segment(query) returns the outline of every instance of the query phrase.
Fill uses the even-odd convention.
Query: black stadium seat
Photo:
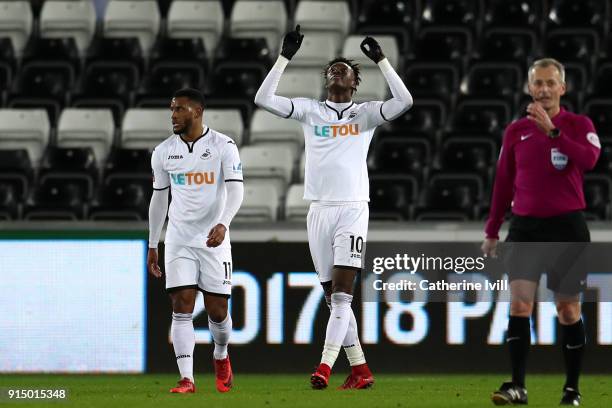
[[[431,161],[431,149],[430,144],[427,139],[417,138],[406,134],[402,136],[388,137],[383,138],[375,144],[374,153],[374,160],[376,172],[383,173],[392,173],[404,175],[412,175],[419,181],[423,180],[425,170]]]
[[[0,221],[7,220],[13,220],[19,218],[19,203],[12,185],[2,183],[4,182],[0,178]]]
[[[196,62],[200,65],[202,69],[206,69],[208,64],[206,50],[203,42],[201,38],[168,38],[164,37],[159,39],[151,52],[150,59],[151,63],[164,61],[169,62]]]
[[[494,137],[500,133],[507,125],[510,121],[511,110],[509,104],[499,99],[471,99],[458,102],[452,120],[452,129],[449,130],[474,133],[487,133]]]
[[[601,137],[600,140],[601,146],[600,155],[597,163],[592,172],[598,173],[607,174],[612,174],[612,137]]]
[[[535,32],[526,28],[517,29],[509,28],[492,28],[485,31],[480,38],[477,56],[479,60],[493,62],[504,62],[519,63],[521,67],[526,67],[529,59],[533,54],[537,44],[537,38]]]
[[[459,88],[459,73],[457,68],[451,64],[439,63],[415,63],[408,65],[405,77],[405,82],[407,87],[415,98],[433,98],[443,100],[448,108]]]
[[[432,211],[437,212],[446,212],[449,218],[455,219],[457,215],[466,217],[470,219],[476,219],[478,212],[478,205],[482,201],[484,193],[483,181],[480,176],[473,174],[462,174],[454,173],[450,174],[442,173],[431,176],[425,194],[424,201],[419,207],[419,216],[422,220],[424,214]]]
[[[84,218],[86,197],[87,193],[79,183],[66,182],[65,180],[50,178],[39,184],[34,190],[24,209],[24,219],[29,220],[77,220]]]
[[[144,65],[144,55],[139,41],[137,37],[116,38],[109,38],[102,37],[95,39],[89,50],[87,57],[87,66],[94,62],[129,62],[135,65],[140,75],[143,75]]]
[[[413,206],[416,202],[418,198],[417,182],[412,176],[387,174],[389,175],[372,175],[370,178],[370,218],[373,220],[407,220],[412,218]]]
[[[584,64],[590,71],[599,52],[599,38],[596,32],[591,29],[558,29],[549,31],[544,42],[544,51],[546,56],[552,57],[565,63],[570,62],[578,62]]]
[[[612,196],[612,180],[609,174],[604,175],[598,174],[586,174],[584,182],[584,192],[586,204],[586,208],[585,213],[589,219],[607,220],[610,219]]]
[[[80,98],[111,98],[121,100],[124,105],[129,104],[133,97],[133,93],[139,84],[139,76],[137,66],[130,62],[94,62],[87,66],[82,81]]]
[[[10,68],[12,73],[16,70],[17,60],[15,54],[15,53],[11,39],[6,37],[0,37],[0,64],[7,64]]]
[[[25,200],[31,184],[33,180],[34,172],[28,153],[25,149],[19,149],[17,150],[0,150],[0,185],[5,185],[10,186],[17,201],[21,201]]]
[[[470,27],[475,30],[477,22],[480,21],[481,7],[481,1],[477,0],[425,0],[422,15],[422,20],[423,26],[434,25],[461,25],[466,27]]]
[[[215,65],[226,62],[239,62],[246,63],[255,62],[263,64],[267,68],[271,67],[272,62],[272,58],[269,47],[265,38],[261,37],[257,38],[234,38],[228,37],[221,42],[217,48],[215,56]]]
[[[523,84],[523,77],[521,69],[517,64],[506,64],[482,62],[471,66],[466,76],[465,87],[462,86],[462,93],[466,95],[480,97],[500,97],[513,102],[517,93],[521,88]]]
[[[60,180],[68,184],[73,184],[79,187],[83,194],[85,201],[91,199],[96,185],[98,172],[95,155],[90,147],[63,147],[49,146],[46,151],[42,159],[39,171],[39,177],[40,183],[44,184],[48,180]]]
[[[416,22],[419,20],[421,11],[420,6],[420,2],[416,1],[403,0],[391,1],[363,0],[358,19],[358,26],[362,27],[367,25],[384,26],[414,27]]]
[[[550,11],[548,15],[548,23],[551,28],[565,28],[574,27],[591,28],[596,27],[602,33],[608,23],[609,13],[609,2],[600,0],[551,0]]]
[[[169,100],[176,90],[184,88],[192,88],[201,89],[204,85],[204,71],[201,65],[196,62],[171,62],[163,61],[156,63],[150,70],[150,74],[144,79],[140,94],[149,96],[165,98]]]
[[[34,61],[61,61],[68,62],[73,68],[77,74],[80,70],[80,62],[79,53],[74,38],[41,38],[33,37],[24,51],[23,63]]]
[[[612,62],[607,62],[599,66],[596,71],[591,91],[591,95],[605,97],[612,97]]]
[[[109,155],[105,167],[105,175],[120,173],[141,173],[150,174],[150,162],[151,154],[149,150],[145,149],[134,149],[118,148],[112,150]]]
[[[443,128],[446,123],[447,118],[446,107],[442,102],[434,99],[423,99],[419,98],[418,103],[414,105],[405,113],[391,122],[391,127],[394,131],[412,134],[416,132],[425,133],[433,137],[439,130]]]
[[[69,99],[69,93],[73,87],[76,79],[74,69],[69,62],[57,61],[33,61],[26,64],[21,68],[16,91],[20,96],[36,97],[53,99],[63,105],[67,103]]]
[[[490,176],[490,170],[495,160],[497,151],[495,141],[480,138],[460,137],[455,137],[445,140],[442,146],[442,169],[448,172],[453,171],[467,173],[478,173],[486,179]]]
[[[265,66],[258,63],[240,63],[231,62],[219,64],[215,68],[214,73],[209,83],[211,91],[211,95],[215,97],[246,98],[253,100],[255,95],[267,73]]]
[[[539,32],[539,25],[542,20],[543,14],[543,2],[540,0],[488,0],[486,11],[484,17],[484,22],[487,27],[504,27],[527,28],[534,29]]]
[[[593,122],[596,129],[599,135],[612,135],[612,109],[610,108],[612,105],[612,99],[606,99],[596,98],[585,103],[583,111]]]
[[[90,219],[97,220],[147,220],[148,207],[152,191],[152,184],[150,175],[147,177],[109,177],[101,187],[98,192],[96,199],[92,204],[90,215]]]
[[[430,27],[422,29],[418,34],[416,47],[417,51],[417,61],[426,61],[451,62],[457,64],[459,68],[463,68],[467,57],[471,54],[473,47],[473,41],[471,32],[467,29],[461,26],[450,26],[448,27]]]

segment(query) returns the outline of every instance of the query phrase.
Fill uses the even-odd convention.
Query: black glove
[[[379,44],[374,38],[367,36],[361,43],[360,47],[363,53],[369,58],[376,63],[377,63],[384,59],[385,57]]]
[[[300,25],[297,25],[295,30],[290,32],[286,34],[283,40],[282,49],[280,54],[287,59],[291,60],[292,58],[300,48],[304,35],[300,33]]]

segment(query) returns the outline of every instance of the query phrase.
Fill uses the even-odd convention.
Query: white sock
[[[173,345],[181,378],[187,378],[194,382],[193,371],[193,354],[195,343],[195,335],[191,313],[172,313],[171,338]]]
[[[353,296],[346,293],[339,292],[331,294],[331,301],[332,307],[327,327],[324,348],[322,355],[321,363],[327,365],[332,368],[336,360],[342,344],[347,332],[350,321],[351,311],[351,302]]]
[[[342,344],[345,351],[351,367],[354,366],[364,364],[366,363],[365,357],[358,337],[358,332],[356,319],[353,311],[351,308],[349,327],[348,325],[347,333]]]
[[[355,366],[365,364],[366,362],[364,354],[358,337],[358,331],[356,319],[353,311],[351,308],[351,313],[350,320],[346,335],[342,345],[346,353],[350,366]],[[331,312],[332,309],[331,298],[330,296],[325,296],[326,303]]]
[[[228,354],[227,350],[231,332],[232,330],[232,320],[230,315],[228,311],[225,319],[221,322],[215,322],[208,318],[209,325],[209,329],[211,332],[213,339],[215,345],[213,355],[215,360],[221,360],[226,358]]]

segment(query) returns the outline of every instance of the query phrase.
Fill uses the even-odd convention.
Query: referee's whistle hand
[[[528,119],[534,122],[540,129],[546,133],[548,133],[555,128],[555,127],[547,113],[544,109],[541,104],[537,102],[532,102],[527,107]]]
[[[157,278],[161,278],[162,274],[161,270],[158,264],[158,254],[157,249],[151,248],[149,248],[147,256],[147,260],[148,270],[150,274]]]
[[[209,233],[207,238],[206,247],[217,247],[224,241],[226,231],[226,227],[222,224],[218,224],[212,228]]]
[[[481,249],[485,257],[497,258],[497,248],[498,240],[493,238],[486,238],[483,242],[481,246]]]

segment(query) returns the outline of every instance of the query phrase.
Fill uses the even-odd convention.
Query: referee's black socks
[[[517,386],[525,387],[526,362],[531,340],[530,321],[529,317],[510,316],[506,340],[509,348],[512,368],[512,382]]]
[[[578,383],[584,351],[586,341],[584,324],[581,318],[580,320],[573,324],[569,325],[565,325],[561,324],[562,334],[562,346],[566,369],[566,380],[565,387],[568,387],[578,391]]]

